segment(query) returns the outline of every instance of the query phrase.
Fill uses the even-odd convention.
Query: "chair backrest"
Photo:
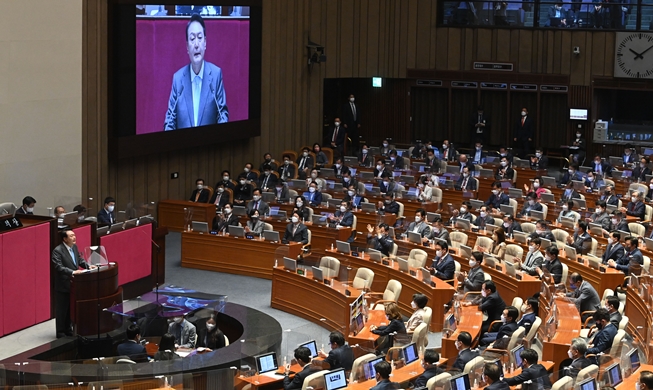
[[[323,191],[322,196],[323,202],[325,202],[331,199],[332,199],[332,195],[328,193],[324,192]]]
[[[333,157],[334,153],[332,149],[328,147],[324,147],[320,150],[326,155],[328,160],[328,164],[331,165],[333,164]]]
[[[504,256],[504,260],[509,261],[510,261],[514,258],[517,258],[521,260],[523,255],[523,248],[518,245],[514,244],[508,244],[505,249]]]
[[[432,316],[432,310],[430,307],[426,306],[424,308],[424,313],[422,317],[424,323],[429,324],[430,324]]]
[[[396,256],[398,249],[398,244],[395,242],[393,242],[393,246],[389,254],[392,256]]]
[[[475,372],[476,370],[481,368],[485,363],[484,357],[482,356],[477,356],[466,364],[463,370],[463,373],[468,374],[472,372]]]
[[[561,280],[560,278],[562,284],[567,285],[568,275],[569,270],[567,264],[563,263],[562,264],[562,275]]]
[[[629,186],[629,192],[636,191],[646,194],[648,191],[648,190],[647,186],[641,183],[631,183]]]
[[[509,351],[516,347],[516,346],[522,342],[525,335],[525,329],[523,326],[519,326],[517,330],[515,330],[511,336],[510,340],[506,349],[507,350]]]
[[[352,283],[353,288],[360,290],[370,290],[374,277],[374,272],[368,268],[362,267],[358,269]]]
[[[467,245],[468,239],[468,235],[465,233],[459,231],[455,231],[450,233],[450,238],[452,243],[452,247],[457,248],[459,248],[461,244],[462,245]]]
[[[363,372],[362,371],[362,364],[374,359],[376,355],[372,353],[368,353],[355,359],[352,365],[352,368],[350,373],[350,377],[349,382],[353,382],[362,377]]]
[[[538,316],[536,316],[534,322],[532,323],[531,328],[524,338],[524,340],[528,342],[529,345],[537,334],[538,330],[542,323],[542,319]]]
[[[227,336],[225,334],[224,337],[225,346],[229,346],[230,342]]]
[[[610,349],[609,354],[611,357],[615,357],[620,356],[620,351],[623,346],[622,345],[622,341],[624,338],[626,334],[624,330],[620,329],[619,329],[614,339],[613,340],[612,345]]]
[[[424,250],[418,249],[411,249],[408,259],[408,263],[409,267],[414,268],[420,268],[424,267],[428,258],[428,254]]]
[[[517,296],[513,298],[512,302],[512,306],[520,310],[522,305],[523,305],[523,300],[521,297]]]
[[[274,230],[273,227],[273,225],[269,223],[265,222],[264,223],[264,230],[268,230],[269,231]]]
[[[645,228],[642,224],[638,223],[630,222],[632,223],[628,223],[628,227],[632,235],[635,236],[640,237],[645,235]]]
[[[311,245],[312,235],[312,233],[310,229],[307,229],[307,235],[308,241],[306,245]]]
[[[629,321],[629,320],[628,316],[623,315],[621,320],[619,324],[619,330],[624,330],[625,332],[628,325]]]
[[[358,182],[357,185],[357,189],[359,193],[361,196],[365,194],[366,191],[365,184],[364,182]]]
[[[576,380],[577,382],[581,382],[581,381],[591,377],[595,377],[598,372],[600,366],[593,364],[586,367],[579,372],[577,377]]]
[[[433,390],[442,388],[446,388],[446,387],[449,383],[449,381],[452,377],[450,373],[448,373],[444,372],[444,373],[439,374],[429,379],[426,385],[427,386],[427,390]]]
[[[514,169],[516,170],[513,170],[514,174],[513,172],[513,178],[512,180],[513,184],[517,182],[518,170]]]
[[[423,322],[417,326],[413,332],[412,338],[412,342],[415,343],[418,351],[423,351],[426,347],[428,340],[427,336],[428,334],[428,323]]]
[[[565,376],[558,380],[552,385],[551,390],[570,390],[573,388],[574,384],[574,380],[569,376]]]
[[[401,202],[395,202],[398,204],[399,208],[397,215],[397,218],[399,218],[403,217],[404,213],[404,204]]]
[[[289,197],[294,198],[298,196],[298,195],[297,191],[293,189],[289,189],[288,191],[289,193]]]
[[[320,261],[319,268],[322,269],[325,278],[333,278],[338,277],[339,273],[340,265],[340,261],[334,257],[328,256],[323,256]]]
[[[441,203],[442,201],[442,191],[441,189],[436,187],[432,187],[432,195],[431,200],[432,202]]]
[[[402,285],[398,280],[392,279],[387,282],[386,288],[383,294],[383,300],[395,301],[396,302],[398,301],[402,290]]]
[[[649,205],[645,205],[645,220],[650,221],[653,217],[653,207],[652,207]]]
[[[461,267],[460,263],[456,260],[454,260],[455,269],[455,273],[460,273],[461,269]]]
[[[534,233],[536,230],[536,225],[533,223],[529,222],[525,222],[521,224],[521,229],[522,227],[523,232],[528,233]]]
[[[648,272],[649,272],[650,266],[650,257],[645,255],[643,255],[643,268]]]
[[[283,155],[287,155],[289,156],[291,161],[294,162],[296,161],[298,156],[297,152],[290,150],[286,150],[282,152],[282,157]],[[280,162],[283,163],[283,160]]]
[[[553,229],[551,232],[557,241],[565,243],[568,235],[569,235],[565,230],[559,229]]]
[[[548,205],[544,203],[540,203],[542,207],[543,219],[546,220],[548,212]]]
[[[609,289],[605,289],[601,299],[602,302],[604,302],[609,296],[613,296],[614,294],[614,290],[607,288]]]
[[[307,390],[308,387],[312,387],[314,389],[321,389],[325,387],[324,378],[325,373],[329,372],[329,370],[322,370],[309,375],[305,378],[302,386],[302,390]]]
[[[509,204],[512,208],[513,212],[512,213],[513,216],[516,215],[517,210],[518,206],[518,203],[516,199],[512,198],[509,199]]]
[[[355,215],[353,215],[353,219],[352,226],[351,225],[352,230],[356,230],[357,224],[357,216]]]
[[[591,237],[592,242],[590,252],[591,253],[589,254],[596,255],[596,251],[598,246],[598,241],[593,237]]]
[[[491,238],[489,237],[482,236],[478,236],[475,245],[475,247],[481,247],[487,249],[488,252],[490,252],[493,246],[493,242]]]
[[[484,280],[487,281],[491,281],[492,279],[491,274],[487,273],[484,273]]]

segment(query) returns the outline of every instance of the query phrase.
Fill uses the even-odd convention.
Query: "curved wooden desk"
[[[550,339],[543,337],[547,332],[547,321],[552,313],[550,307],[544,298],[541,296],[539,312],[543,322],[540,328],[539,337],[542,337],[543,345],[542,360],[549,360],[555,362],[560,362],[568,358],[567,352],[573,338],[580,336],[581,323],[581,319],[575,304],[560,298],[555,299],[557,310],[557,322],[554,335]]]
[[[646,352],[647,360],[650,364],[653,359],[653,344],[651,338],[651,330],[653,327],[653,311],[650,307],[639,294],[639,293],[629,286],[626,292],[626,304],[624,313],[629,319],[627,331],[642,348]]]
[[[442,347],[441,356],[450,360],[450,361],[454,361],[458,355],[458,351],[455,346],[455,342],[460,332],[465,331],[469,332],[472,337],[472,340],[477,340],[480,335],[483,318],[483,312],[479,310],[478,306],[464,306],[466,307],[461,307],[459,320],[455,331],[451,334],[445,337],[443,333],[442,342]]]

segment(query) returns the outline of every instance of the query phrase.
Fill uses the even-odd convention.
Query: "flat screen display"
[[[573,120],[588,120],[588,110],[586,109],[580,109],[570,108],[570,119]]]
[[[414,342],[403,347],[403,354],[405,362],[405,364],[409,364],[417,360],[418,358],[417,350],[416,345]]]
[[[324,374],[325,386],[326,390],[336,390],[345,388],[347,385],[346,377],[344,369],[338,369]]]
[[[278,370],[278,365],[275,351],[267,354],[259,355],[255,357],[257,368],[258,373],[260,374],[268,372]]]
[[[639,355],[636,349],[633,349],[629,354],[630,362],[632,371],[633,371],[637,370],[640,366],[640,362]]]
[[[300,347],[304,347],[308,348],[311,352],[311,357],[314,358],[318,356],[317,348],[315,339],[300,345]]]

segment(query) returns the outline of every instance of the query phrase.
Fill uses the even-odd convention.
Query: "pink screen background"
[[[142,134],[163,131],[166,113],[171,90],[173,74],[190,63],[186,48],[185,31],[189,19],[136,19],[136,134]],[[229,113],[229,122],[248,119],[249,79],[249,20],[217,20],[205,19],[207,47],[205,54],[205,60],[221,68]]]

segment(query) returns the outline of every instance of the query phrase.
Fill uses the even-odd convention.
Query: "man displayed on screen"
[[[205,23],[200,15],[193,14],[186,28],[186,38],[187,50],[190,60],[190,65],[183,67],[173,75],[172,87],[164,127],[165,131],[228,122],[229,115],[224,88],[221,69],[217,66],[204,60],[206,45]]]

